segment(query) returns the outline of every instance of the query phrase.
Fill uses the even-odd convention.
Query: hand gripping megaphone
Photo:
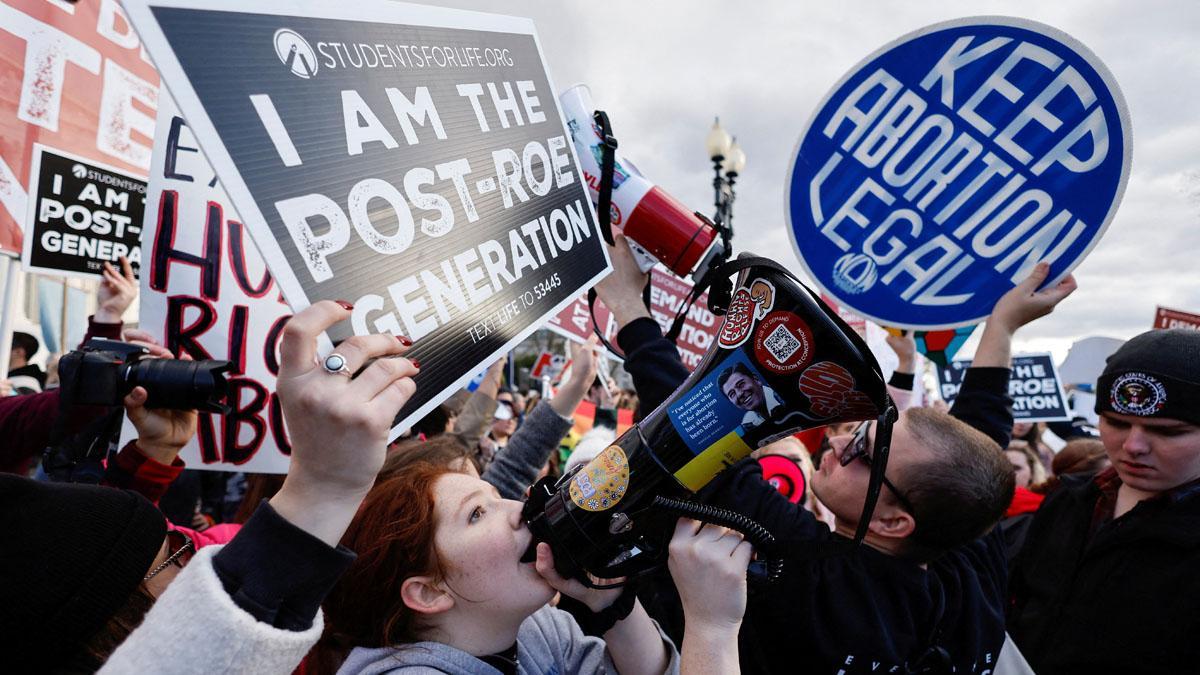
[[[796,431],[849,421],[879,418],[867,503],[856,540],[861,541],[883,479],[891,427],[897,416],[889,398],[880,367],[862,339],[787,270],[767,259],[742,257],[726,265],[722,273],[740,271],[736,287],[725,276],[712,294],[730,296],[725,319],[715,343],[699,366],[671,397],[587,464],[557,480],[544,479],[532,487],[523,514],[536,540],[550,543],[559,573],[589,583],[586,573],[602,578],[634,576],[663,565],[676,518],[687,516],[739,529],[769,559],[772,536],[747,517],[697,502],[692,498],[720,473],[759,447]],[[778,560],[765,571],[769,578],[779,574]]]
[[[630,242],[631,248],[643,273],[659,262],[678,276],[686,277],[696,271],[699,278],[714,260],[724,258],[724,246],[711,222],[689,209],[642,175],[625,159],[618,154],[614,162],[610,212],[611,224],[620,229]],[[599,207],[604,146],[610,140],[592,117],[595,110],[587,85],[579,84],[568,89],[560,97],[560,103],[594,203]]]

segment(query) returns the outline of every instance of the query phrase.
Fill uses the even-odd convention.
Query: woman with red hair
[[[521,517],[522,502],[502,498],[492,485],[442,464],[419,462],[397,472],[373,488],[342,541],[359,555],[325,602],[333,644],[354,648],[338,672],[348,674],[384,673],[417,667],[456,673],[528,672],[654,674],[679,671],[682,663],[674,647],[638,603],[632,591],[591,589],[557,574],[548,544],[536,544]],[[682,520],[671,543],[670,565],[680,590],[687,619],[682,666],[690,673],[689,662],[718,673],[737,669],[737,631],[745,606],[745,574],[752,550],[738,533]],[[588,636],[570,614],[548,605],[559,591],[582,604]]]

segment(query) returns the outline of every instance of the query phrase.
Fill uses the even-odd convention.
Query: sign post
[[[922,330],[950,329],[983,321],[999,297],[1025,278],[1038,261],[1050,262],[1050,286],[1068,274],[1096,245],[1116,213],[1130,172],[1131,126],[1124,98],[1110,72],[1084,45],[1058,29],[1023,19],[981,16],[937,24],[906,35],[870,55],[837,83],[813,115],[799,141],[788,180],[786,208],[793,242],[807,271],[824,291],[852,310],[883,325]]]
[[[407,335],[417,343],[409,354],[423,363],[416,394],[400,413],[392,438],[468,381],[479,367],[503,354],[610,271],[609,262],[533,26],[530,20],[375,0],[335,4],[314,1],[256,3],[252,12],[234,0],[131,0],[124,5],[176,101],[293,310],[323,299],[350,301],[355,307],[351,321],[328,332],[333,343],[355,334],[383,332]]]

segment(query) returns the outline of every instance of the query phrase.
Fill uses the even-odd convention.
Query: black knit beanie
[[[44,654],[48,663],[93,635],[130,597],[150,569],[166,535],[166,521],[154,505],[135,492],[97,486],[42,482],[0,473],[0,642],[27,654]]]
[[[1167,418],[1200,425],[1200,331],[1186,329],[1151,330],[1132,338],[1109,357],[1097,384],[1095,409],[1096,413],[1113,412],[1144,417]]]

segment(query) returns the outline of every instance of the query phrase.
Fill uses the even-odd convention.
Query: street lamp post
[[[713,163],[714,177],[713,181],[715,214],[713,219],[720,232],[727,251],[731,251],[730,242],[732,235],[732,208],[735,197],[735,186],[737,178],[745,167],[746,155],[738,145],[735,137],[732,137],[720,126],[719,117],[714,119],[714,123],[706,139],[706,150]]]

